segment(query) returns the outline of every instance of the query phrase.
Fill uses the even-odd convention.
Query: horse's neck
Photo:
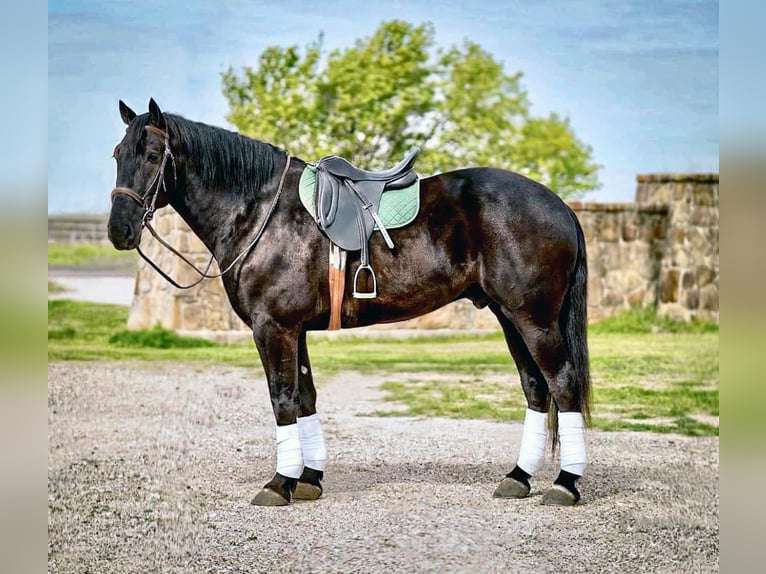
[[[228,189],[208,189],[203,187],[193,175],[187,181],[185,193],[181,194],[183,201],[173,206],[191,229],[214,256],[220,267],[226,265],[238,255],[246,246],[255,232],[255,228],[265,219],[271,200],[271,194],[261,192],[262,199],[254,202]]]

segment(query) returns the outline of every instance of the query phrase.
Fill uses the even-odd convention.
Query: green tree
[[[226,118],[243,133],[288,149],[293,154],[311,161],[332,152],[370,169],[386,167],[400,159],[405,151],[416,144],[423,149],[416,163],[418,171],[425,175],[462,167],[485,165],[513,170],[544,183],[563,197],[576,197],[599,185],[591,148],[576,137],[567,119],[554,114],[544,117],[532,117],[527,96],[521,85],[522,73],[506,74],[502,65],[476,43],[466,40],[462,46],[441,50],[434,47],[434,30],[430,22],[416,26],[400,20],[385,21],[370,37],[357,40],[353,47],[323,55],[321,37],[302,51],[296,46],[267,48],[260,56],[256,67],[244,67],[239,75],[232,68],[222,74],[223,92],[231,108]]]

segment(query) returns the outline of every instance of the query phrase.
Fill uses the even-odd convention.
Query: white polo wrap
[[[523,470],[532,476],[539,468],[544,460],[547,438],[547,413],[543,413],[527,409],[525,416],[519,455],[517,461],[517,465]]]
[[[301,449],[305,466],[315,470],[324,471],[326,467],[328,456],[326,445],[318,414],[314,414],[306,417],[300,417],[296,420],[299,432]]]
[[[276,426],[277,458],[277,472],[284,476],[292,478],[300,478],[304,466],[298,427],[297,423],[292,425],[280,426]]]
[[[559,412],[558,417],[559,426],[560,446],[561,469],[575,475],[582,476],[586,466],[587,460],[585,438],[585,429],[584,420],[582,414],[578,412]]]

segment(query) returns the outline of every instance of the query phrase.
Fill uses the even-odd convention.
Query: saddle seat
[[[370,171],[359,168],[344,158],[333,155],[325,156],[319,160],[324,170],[336,176],[348,179],[352,181],[384,181],[390,184],[402,177],[407,175],[411,172],[414,161],[419,152],[419,148],[413,148],[407,152],[402,160],[394,166],[388,169],[376,171]]]
[[[412,166],[420,150],[416,147],[407,152],[402,160],[390,169],[371,171],[358,168],[345,159],[335,155],[323,156],[316,164],[316,184],[314,197],[315,217],[318,225],[334,245],[346,251],[361,251],[361,263],[354,276],[354,286],[353,297],[358,298],[373,298],[377,296],[377,281],[369,260],[369,241],[373,231],[377,227],[389,248],[394,249],[393,242],[378,214],[382,195],[387,190],[403,189],[415,183],[419,177]],[[372,291],[365,292],[357,290],[357,281],[361,270],[368,271],[372,278]]]

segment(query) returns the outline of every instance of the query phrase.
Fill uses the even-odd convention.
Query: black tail
[[[582,228],[576,215],[572,210],[571,214],[576,227],[578,240],[578,252],[574,271],[571,278],[569,289],[560,313],[560,326],[570,353],[570,357],[576,377],[575,397],[579,410],[583,414],[586,424],[590,424],[590,410],[591,392],[587,335],[587,260],[585,240]],[[549,415],[549,425],[552,431],[552,446],[554,451],[558,443],[558,406],[552,400]]]

